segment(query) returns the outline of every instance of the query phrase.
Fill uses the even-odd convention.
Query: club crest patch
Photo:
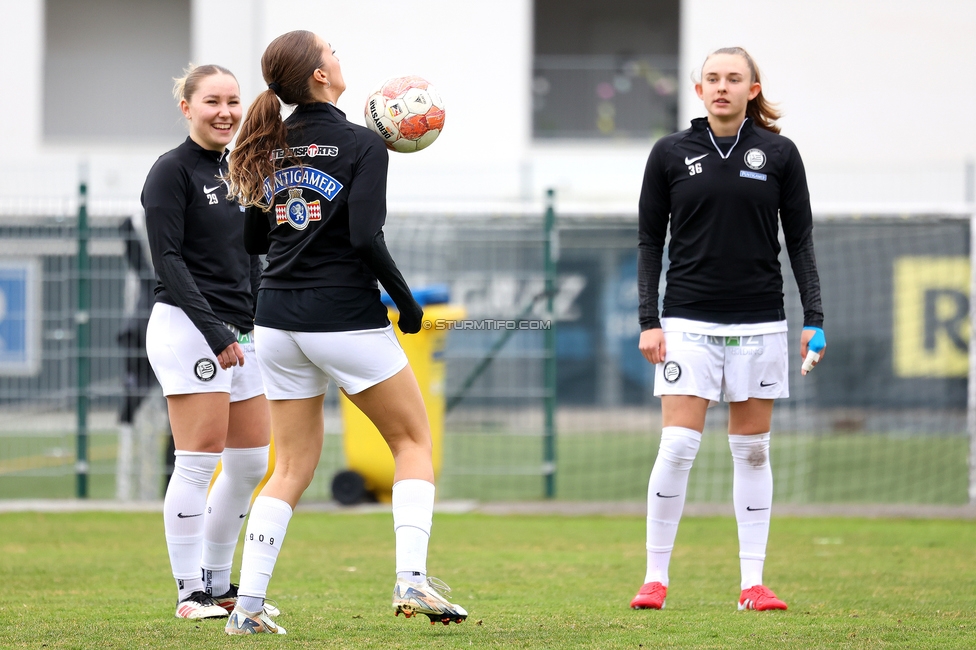
[[[289,223],[292,227],[298,230],[303,230],[313,221],[321,221],[321,207],[319,201],[307,202],[302,197],[302,189],[288,189],[289,198],[284,205],[275,205],[277,224]]]
[[[206,358],[201,358],[194,364],[194,373],[197,378],[202,381],[209,381],[213,379],[216,374],[216,366],[213,360]]]
[[[753,148],[747,151],[744,156],[744,162],[751,170],[758,170],[763,168],[766,163],[766,155],[761,149]]]
[[[678,363],[673,361],[668,361],[663,368],[663,378],[669,383],[673,384],[678,381],[681,375],[681,369]]]

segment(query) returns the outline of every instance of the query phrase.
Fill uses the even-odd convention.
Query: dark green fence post
[[[79,187],[77,273],[77,308],[75,314],[77,348],[76,353],[77,375],[77,429],[76,482],[78,498],[87,498],[89,493],[88,424],[90,368],[90,262],[88,253],[89,231],[87,209],[87,183],[83,172]]]
[[[544,261],[547,327],[544,331],[545,361],[544,380],[545,385],[544,420],[544,456],[545,494],[546,498],[554,498],[556,493],[556,426],[555,422],[557,394],[556,381],[556,317],[554,311],[554,302],[557,278],[556,267],[559,253],[558,248],[558,234],[555,222],[554,199],[554,190],[548,188],[544,224],[545,239],[544,246]]]

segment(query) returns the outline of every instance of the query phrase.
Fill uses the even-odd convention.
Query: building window
[[[535,0],[534,20],[533,133],[536,139],[639,139],[656,138],[675,131],[677,126],[679,0]]]
[[[172,81],[188,63],[190,54],[190,0],[153,0],[149,2],[130,0],[47,0],[45,6],[44,103],[43,131],[46,142],[96,142],[108,144],[150,142],[185,136],[186,130],[171,93]]]

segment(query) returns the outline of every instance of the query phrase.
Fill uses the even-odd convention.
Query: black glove
[[[423,310],[415,300],[411,300],[412,304],[400,309],[400,314],[398,322],[398,326],[401,332],[405,334],[414,334],[420,331],[423,320]]]

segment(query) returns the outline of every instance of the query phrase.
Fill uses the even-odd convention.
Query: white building
[[[391,155],[390,206],[486,204],[537,200],[547,187],[555,187],[561,200],[587,204],[594,209],[635,209],[647,153],[663,122],[678,130],[703,111],[689,80],[710,50],[735,44],[748,48],[762,68],[765,94],[783,109],[782,131],[797,143],[805,161],[816,209],[830,210],[841,204],[886,204],[903,211],[922,205],[957,205],[972,197],[972,162],[976,155],[976,134],[967,121],[976,93],[966,74],[975,62],[976,4],[969,0],[822,0],[815,4],[790,0],[561,0],[431,0],[418,4],[387,0],[0,0],[2,70],[0,200],[7,208],[75,195],[80,167],[87,168],[93,200],[136,204],[147,169],[157,156],[183,140],[182,119],[168,89],[186,62],[223,64],[237,73],[246,104],[264,87],[258,61],[268,41],[296,27],[314,30],[334,45],[349,85],[338,106],[360,124],[366,94],[385,77],[417,73],[435,83],[447,103],[446,128],[434,147],[413,155]],[[658,121],[641,132],[620,128],[625,118],[640,126],[643,109],[633,84],[658,92],[646,111]],[[546,120],[558,114],[574,123],[565,128]]]

